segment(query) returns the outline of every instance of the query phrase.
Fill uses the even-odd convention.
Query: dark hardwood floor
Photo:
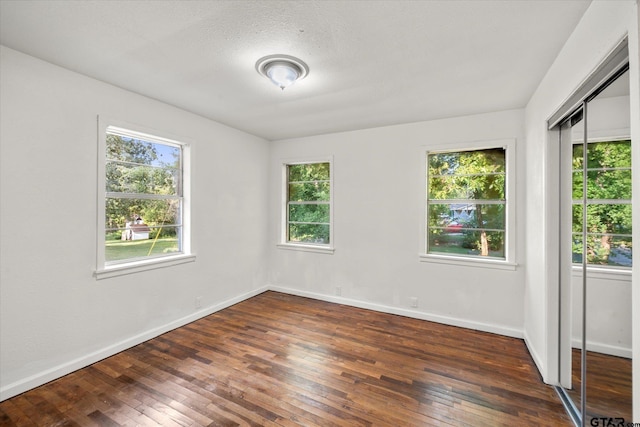
[[[632,359],[619,357],[588,351],[587,358],[586,407],[587,411],[587,423],[593,418],[623,418],[628,421],[632,421]],[[572,383],[573,389],[568,391],[569,394],[578,408],[580,407],[581,369],[581,351],[577,349],[572,349]]]
[[[0,403],[0,424],[4,426],[128,426],[141,425],[184,426],[224,426],[245,425],[260,426],[329,425],[394,426],[572,426],[552,387],[543,384],[522,340],[273,292],[267,292],[144,343],[45,385]]]

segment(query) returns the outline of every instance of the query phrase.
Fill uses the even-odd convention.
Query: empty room
[[[640,267],[631,247],[640,237],[640,18],[638,0],[382,0],[378,1],[180,0],[0,0],[0,424],[10,426],[245,426],[640,426]]]

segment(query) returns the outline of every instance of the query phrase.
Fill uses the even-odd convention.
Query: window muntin
[[[506,147],[448,152],[432,152],[427,154],[427,253],[455,256],[506,260],[507,189],[506,184]]]
[[[587,263],[593,266],[632,267],[632,196],[631,141],[626,140],[590,142],[587,149]],[[582,198],[583,194],[583,144],[575,144],[573,148],[572,167],[572,244],[573,252],[572,259],[574,263],[582,263],[583,238],[582,234],[583,216]]]
[[[148,135],[144,135],[113,127],[107,127],[106,133],[104,167],[105,172],[104,229],[104,267],[169,256],[183,253],[184,211],[183,184],[183,148],[181,144]]]
[[[286,188],[285,243],[307,244],[327,246],[331,245],[331,162],[319,162],[317,163],[308,163],[286,164]]]

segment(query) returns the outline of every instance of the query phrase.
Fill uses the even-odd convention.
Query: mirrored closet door
[[[633,262],[631,229],[632,217],[631,190],[632,186],[628,64],[620,54],[607,71],[589,90],[583,90],[582,98],[554,127],[559,136],[560,180],[560,390],[576,425],[592,425],[592,418],[623,419],[630,422],[632,413],[631,328],[631,267]]]

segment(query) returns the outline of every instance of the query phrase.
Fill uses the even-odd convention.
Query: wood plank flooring
[[[587,380],[586,384],[587,404],[587,423],[593,418],[623,418],[628,421],[632,420],[632,359],[617,357],[589,351],[587,355]],[[572,390],[568,390],[568,393],[578,408],[580,408],[581,370],[581,351],[577,349],[572,349]]]
[[[572,426],[553,388],[543,384],[522,340],[273,292],[266,292],[30,391],[0,403],[0,424],[4,426],[245,426],[536,426]]]

